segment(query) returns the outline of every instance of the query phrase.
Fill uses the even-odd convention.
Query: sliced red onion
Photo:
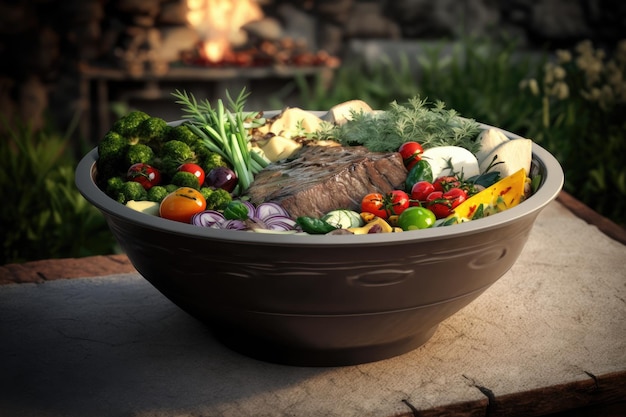
[[[249,201],[242,201],[243,204],[247,207],[248,211],[248,218],[252,218],[257,216],[256,211],[254,204]]]
[[[263,219],[264,222],[268,229],[272,230],[283,231],[293,230],[297,228],[297,223],[292,219],[288,217],[281,215],[273,215]]]
[[[233,230],[261,230],[284,231],[297,231],[299,228],[295,220],[291,219],[287,211],[277,203],[269,202],[262,203],[255,207],[251,202],[243,201],[248,210],[248,217],[245,221],[239,220],[227,220],[222,213],[214,210],[206,210],[195,215],[191,218],[191,223],[197,226]]]
[[[247,228],[245,222],[241,220],[236,219],[234,220],[226,220],[220,223],[219,228],[223,229],[238,230],[246,230]]]
[[[256,208],[256,217],[263,219],[275,215],[280,215],[285,217],[289,217],[289,214],[283,207],[276,203],[270,202],[266,202],[259,204]]]
[[[197,226],[206,227],[214,227],[215,224],[219,224],[225,220],[224,216],[220,212],[213,210],[206,210],[195,214],[191,217],[191,223]]]

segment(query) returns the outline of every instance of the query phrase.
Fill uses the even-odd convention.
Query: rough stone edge
[[[590,224],[594,225],[603,233],[613,239],[625,245],[626,245],[626,229],[618,224],[598,213],[565,191],[561,191],[557,199],[559,202],[575,215]]]
[[[110,275],[137,272],[125,254],[118,254],[116,255],[102,255],[79,258],[69,258],[40,260],[17,264],[17,263],[0,266],[0,285],[4,284],[21,283],[41,283],[47,281],[61,279],[70,279],[84,277]]]
[[[125,254],[96,256],[81,258],[52,259],[27,262],[22,264],[8,264],[0,267],[0,284],[29,283],[40,283],[51,280],[110,275],[137,272]],[[615,240],[626,245],[626,229],[596,212],[565,191],[561,191],[557,200],[575,215],[589,223],[596,226],[603,233]]]

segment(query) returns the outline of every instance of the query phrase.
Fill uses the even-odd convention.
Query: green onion
[[[244,112],[245,101],[249,94],[245,92],[245,87],[234,101],[226,91],[229,108],[226,108],[222,100],[218,98],[215,109],[208,100],[198,102],[193,94],[176,90],[172,95],[178,99],[175,103],[183,105],[184,118],[188,121],[190,129],[199,136],[210,151],[218,153],[233,169],[237,175],[239,183],[239,193],[245,192],[254,179],[254,175],[270,164],[262,155],[250,149],[250,143],[249,129],[263,124],[265,119],[260,119],[257,112]]]

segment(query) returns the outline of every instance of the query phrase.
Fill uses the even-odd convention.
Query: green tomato
[[[398,226],[402,228],[405,231],[429,228],[435,224],[436,218],[433,212],[423,207],[418,206],[414,206],[408,208],[399,215],[398,222]]]

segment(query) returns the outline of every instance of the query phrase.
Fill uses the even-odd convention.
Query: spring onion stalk
[[[210,151],[218,153],[234,170],[239,180],[239,193],[245,192],[254,179],[254,175],[270,164],[263,156],[251,149],[250,142],[249,129],[256,126],[260,126],[264,123],[264,119],[258,119],[258,112],[243,112],[245,101],[249,94],[245,92],[245,87],[234,101],[226,91],[229,108],[225,106],[222,100],[218,99],[214,108],[208,100],[198,102],[193,94],[177,90],[171,94],[178,99],[176,103],[182,105],[182,110],[191,130],[200,137]]]

